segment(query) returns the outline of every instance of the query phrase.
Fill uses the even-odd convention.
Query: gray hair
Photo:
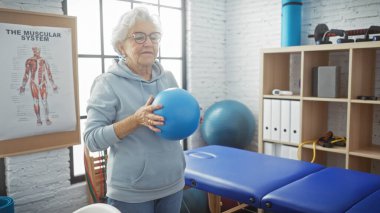
[[[137,21],[146,21],[150,22],[154,24],[158,32],[161,32],[161,24],[158,18],[158,17],[155,16],[149,13],[149,11],[145,8],[141,7],[137,7],[123,14],[119,20],[117,26],[113,29],[111,41],[113,48],[119,55],[123,55],[119,52],[118,45],[125,41],[125,39],[126,39],[130,29],[134,26]]]

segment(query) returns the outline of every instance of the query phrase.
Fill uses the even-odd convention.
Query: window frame
[[[4,171],[5,172],[0,172],[0,196],[7,196],[6,185],[5,167],[5,158],[0,158],[0,171]]]
[[[163,7],[165,8],[178,9],[181,11],[182,21],[181,25],[182,39],[182,50],[181,57],[162,57],[160,53],[158,57],[157,56],[158,61],[169,59],[182,60],[182,88],[187,89],[187,72],[186,49],[187,51],[186,42],[187,38],[186,33],[186,4],[185,0],[181,0],[181,8],[161,5],[159,0],[157,4],[149,3],[140,1],[130,0],[119,0],[121,1],[130,2],[132,9],[134,3],[157,6],[159,8]],[[78,58],[93,58],[101,60],[101,69],[102,73],[105,73],[105,59],[111,59],[117,57],[116,55],[104,55],[104,46],[103,23],[103,0],[98,0],[99,6],[100,40],[101,50],[100,54],[78,54]],[[71,184],[73,184],[85,181],[85,175],[81,175],[77,176],[74,175],[74,151],[73,146],[69,147],[70,163],[70,180]],[[68,14],[67,0],[62,0],[62,8],[65,16]],[[187,151],[187,139],[183,139],[183,149]],[[81,115],[79,119],[87,119],[87,115]]]

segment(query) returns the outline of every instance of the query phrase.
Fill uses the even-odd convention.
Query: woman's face
[[[121,47],[122,53],[126,55],[128,65],[135,67],[148,66],[152,66],[156,58],[158,52],[159,44],[158,42],[152,42],[149,36],[152,33],[157,32],[157,30],[153,24],[149,22],[145,21],[137,21],[135,25],[131,28],[129,33],[127,36],[128,38],[123,42]],[[141,43],[142,44],[136,42],[133,36],[134,33],[146,33],[146,38],[145,42]]]

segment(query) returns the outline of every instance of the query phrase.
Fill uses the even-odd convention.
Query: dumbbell
[[[380,26],[370,26],[370,27],[366,29],[362,29],[346,30],[346,31],[338,29],[329,29],[326,24],[318,24],[316,27],[313,35],[308,35],[309,39],[310,38],[314,37],[316,44],[330,44],[333,42],[329,41],[329,37],[340,36],[345,37],[343,38],[339,38],[336,43],[343,43],[354,42],[354,40],[352,39],[348,39],[348,36],[365,35],[365,38],[360,38],[356,39],[356,42],[369,41],[378,41],[380,40],[380,36],[375,36],[374,35],[372,39],[369,38],[369,34],[379,34],[380,32]]]
[[[337,43],[343,43],[354,42],[354,40],[352,39],[348,39],[348,35],[347,34],[344,30],[336,29],[329,29],[326,24],[318,24],[316,27],[313,35],[309,35],[308,37],[314,37],[315,41],[317,45],[322,44],[332,44],[331,40],[330,42],[329,39],[331,37],[338,36],[345,37],[343,38],[339,38],[337,41]]]
[[[380,36],[374,36],[371,38],[369,38],[369,34],[375,34],[380,33],[380,26],[376,26],[372,25],[374,26],[370,26],[366,31],[364,35],[366,36],[363,38],[357,38],[356,41],[357,42],[376,41],[379,41],[380,40]]]

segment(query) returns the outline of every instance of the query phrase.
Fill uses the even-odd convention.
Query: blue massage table
[[[346,212],[349,213],[354,213],[375,212],[379,213],[380,211],[380,190],[378,190],[356,204],[350,209]]]
[[[185,157],[187,165],[185,171],[185,181],[187,186],[199,189],[209,193],[209,203],[211,212],[220,212],[220,197],[226,197],[257,208],[270,212],[345,212],[352,207],[353,212],[356,203],[360,209],[360,201],[365,202],[365,198],[370,199],[369,195],[374,194],[376,200],[379,196],[375,192],[380,189],[380,176],[356,171],[337,168],[327,168],[318,164],[270,156],[245,150],[222,146],[212,145],[185,151]]]
[[[380,189],[380,176],[370,174],[356,171],[337,168],[327,168],[316,173],[307,176],[301,179],[288,184],[264,196],[263,201],[268,210],[285,213],[298,212],[344,212],[351,208],[355,204],[365,198],[378,189]]]

